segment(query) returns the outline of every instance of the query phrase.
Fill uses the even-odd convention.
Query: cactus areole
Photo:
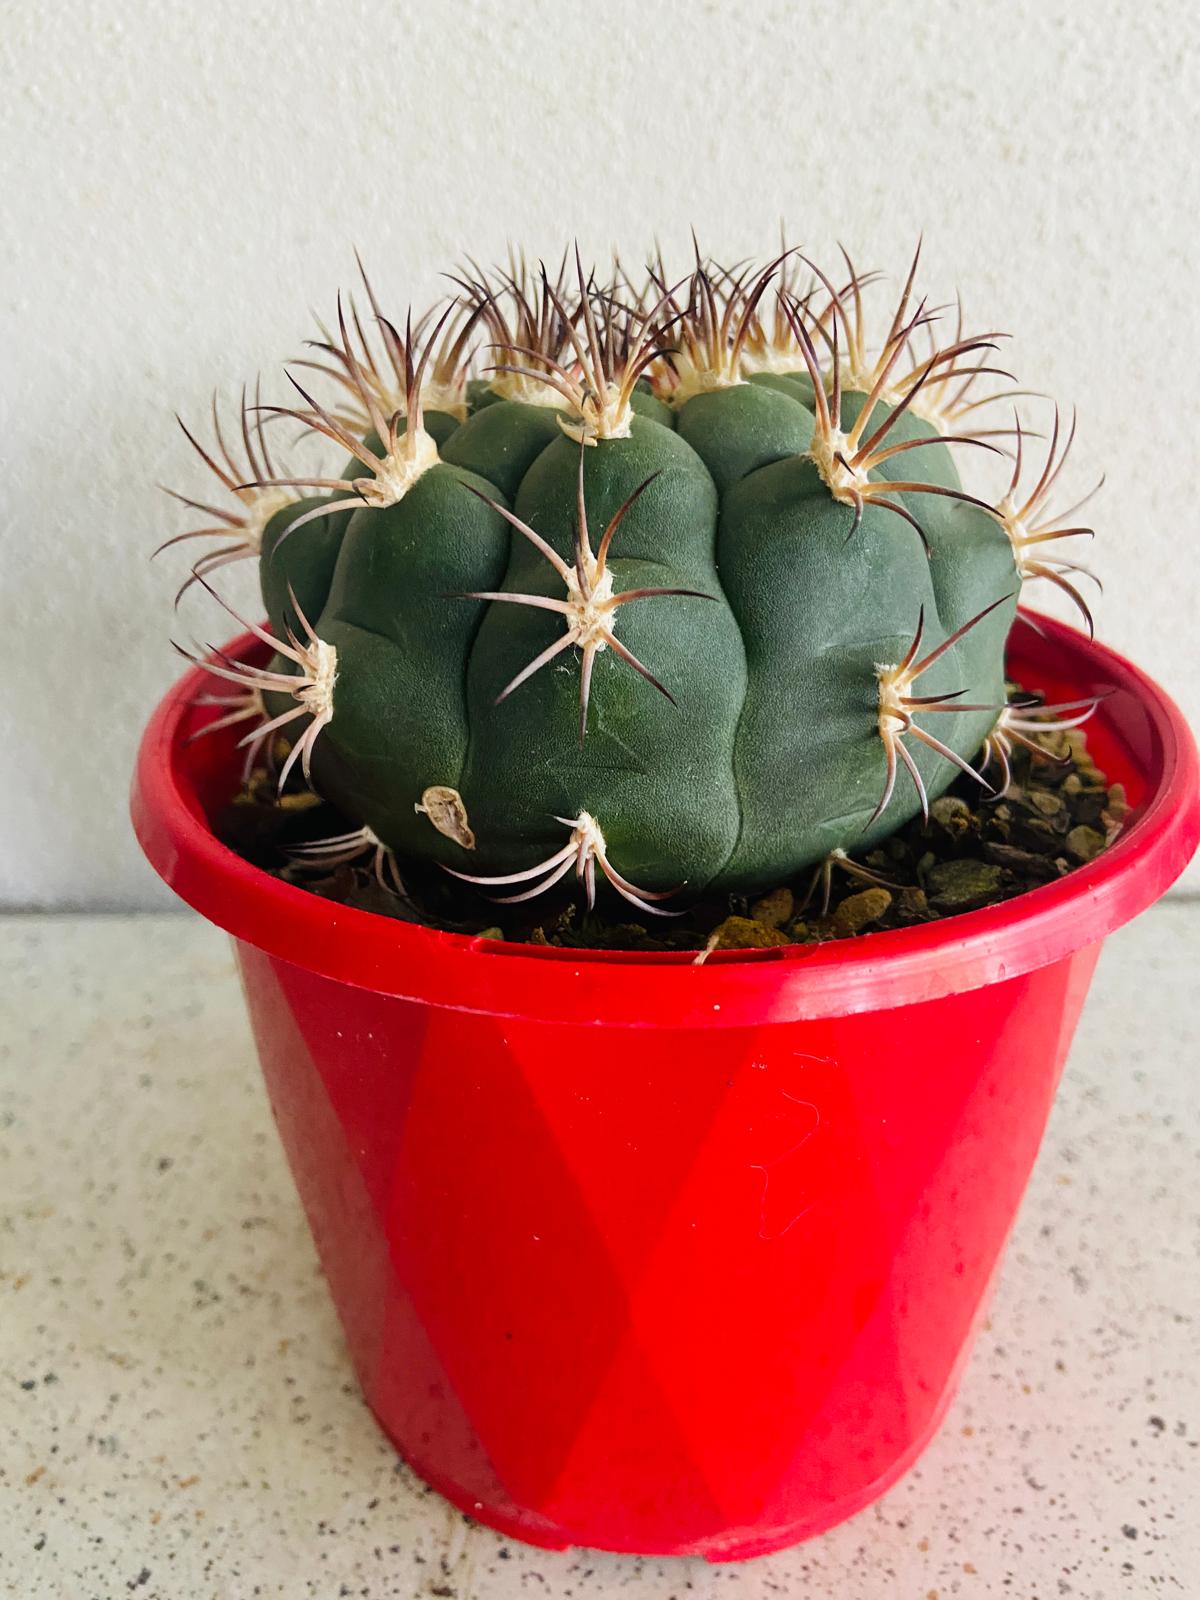
[[[1091,531],[1048,506],[1073,433],[1053,411],[1035,438],[1014,407],[991,332],[975,337],[915,294],[916,263],[873,334],[867,317],[873,279],[846,262],[832,278],[791,250],[762,268],[725,270],[701,258],[677,281],[657,261],[639,288],[619,266],[603,279],[573,258],[558,271],[463,272],[449,307],[401,330],[383,312],[368,280],[290,373],[292,404],[244,403],[238,443],[214,412],[214,442],[188,435],[228,497],[187,534],[217,537],[193,573],[207,587],[218,566],[256,556],[275,655],[269,670],[218,657],[225,723],[243,719],[252,756],[278,731],[289,739],[282,777],[298,768],[354,829],[330,842],[368,847],[398,885],[407,860],[431,861],[504,901],[531,898],[562,883],[660,916],[699,895],[770,888],[838,853],[861,853],[926,807],[962,771],[995,789],[983,760],[1007,734],[1004,646],[1026,578],[1050,580],[1085,608],[1063,543]],[[310,478],[280,464],[298,423],[336,453],[336,463]],[[975,456],[994,489],[964,489],[959,466]]]

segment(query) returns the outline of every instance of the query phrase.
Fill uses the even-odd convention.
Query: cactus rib
[[[531,676],[572,645],[582,653],[579,706],[579,743],[584,742],[594,664],[597,654],[609,648],[674,704],[674,697],[659,680],[615,635],[616,608],[637,600],[666,597],[715,598],[696,590],[682,587],[643,587],[615,593],[607,559],[614,535],[632,506],[660,475],[654,472],[635,487],[610,519],[596,553],[592,551],[587,521],[581,440],[574,561],[569,565],[527,524],[479,490],[470,489],[523,535],[556,571],[568,589],[565,601],[537,594],[503,591],[468,591],[457,598],[525,605],[555,612],[564,618],[567,631],[513,677],[495,698],[498,705]]]

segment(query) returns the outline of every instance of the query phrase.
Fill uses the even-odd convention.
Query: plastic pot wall
[[[218,844],[207,819],[237,786],[233,735],[187,741],[213,712],[194,705],[204,675],[193,672],[160,705],[143,742],[134,794],[135,825],[150,860],[180,895],[233,935],[272,1106],[368,1402],[401,1452],[429,1482],[473,1516],[533,1543],[740,1559],[828,1529],[882,1493],[928,1442],[949,1402],[1024,1190],[1103,936],[1153,901],[1185,865],[1200,833],[1195,747],[1170,700],[1125,660],[1043,618],[1016,631],[1009,672],[1057,700],[1111,690],[1089,729],[1090,748],[1111,779],[1124,781],[1135,810],[1121,839],[1093,863],[1015,901],[933,925],[820,947],[691,958],[539,950],[438,933],[345,909],[268,877]]]

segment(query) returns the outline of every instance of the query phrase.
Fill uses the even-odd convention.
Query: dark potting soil
[[[288,748],[282,741],[217,820],[217,834],[245,859],[284,880],[346,905],[440,929],[520,942],[581,948],[704,951],[820,942],[937,920],[1006,900],[1064,875],[1099,854],[1119,833],[1129,810],[1122,785],[1109,783],[1089,757],[1084,731],[1059,729],[1048,722],[1045,731],[1034,734],[1038,755],[1018,746],[1011,755],[1012,782],[999,798],[961,776],[944,796],[932,802],[928,822],[918,817],[861,857],[835,858],[762,896],[725,896],[699,900],[670,920],[644,917],[601,887],[601,903],[591,912],[567,891],[515,906],[502,906],[433,867],[406,864],[401,895],[374,870],[369,850],[359,861],[324,868],[293,853],[299,847],[350,831],[350,826],[332,807],[293,782],[278,796],[273,772]]]

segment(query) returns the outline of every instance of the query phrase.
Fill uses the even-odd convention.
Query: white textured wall
[[[130,907],[163,900],[129,837],[123,800],[140,722],[177,667],[166,645],[174,568],[148,565],[150,548],[183,525],[153,483],[188,481],[193,465],[170,414],[201,415],[210,387],[277,370],[350,274],[355,241],[394,301],[430,295],[438,272],[464,250],[493,258],[510,238],[551,253],[570,235],[597,252],[619,239],[635,257],[654,233],[681,252],[693,221],[714,253],[770,249],[783,216],[796,236],[818,251],[842,237],[864,261],[899,269],[924,228],[929,282],[940,293],[957,283],[979,320],[1018,332],[1010,357],[1025,380],[1081,407],[1080,481],[1106,467],[1095,562],[1109,588],[1099,610],[1101,636],[1140,659],[1195,713],[1200,520],[1197,510],[1198,11],[1184,2],[885,0],[837,5],[478,0],[458,4],[296,0],[67,0],[41,7],[8,3],[0,32],[0,224],[4,315],[0,586],[0,901]]]

